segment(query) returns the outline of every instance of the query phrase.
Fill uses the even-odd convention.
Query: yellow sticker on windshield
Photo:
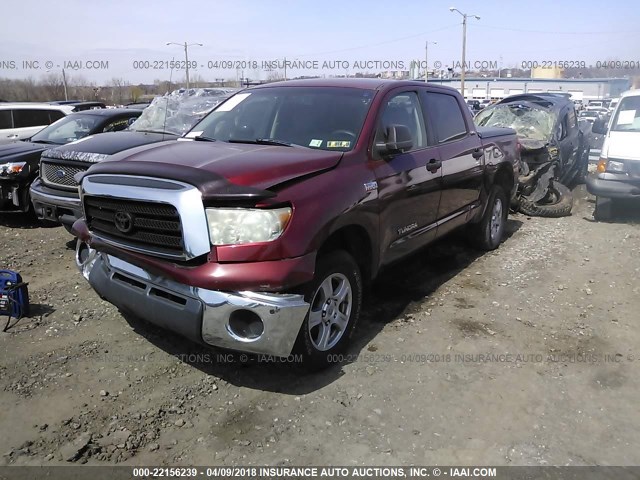
[[[320,147],[322,144],[322,140],[316,139],[312,139],[310,142],[309,146],[312,147]]]
[[[328,141],[327,143],[327,147],[330,148],[349,148],[351,143],[351,141]]]

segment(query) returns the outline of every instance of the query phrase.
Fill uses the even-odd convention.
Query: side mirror
[[[592,132],[596,134],[606,134],[607,132],[607,125],[605,119],[601,118],[597,118],[594,122],[592,128]]]
[[[383,155],[402,153],[410,150],[413,146],[413,140],[409,128],[405,125],[400,125],[396,124],[387,126],[385,134],[386,141],[375,144],[378,151]]]

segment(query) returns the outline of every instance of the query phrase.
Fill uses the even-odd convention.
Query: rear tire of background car
[[[570,215],[573,204],[573,196],[571,190],[557,181],[552,181],[547,194],[541,201],[535,203],[527,200],[526,197],[521,197],[519,207],[520,212],[530,216],[535,216],[551,218],[557,218]]]
[[[506,225],[509,208],[509,202],[506,194],[500,186],[494,185],[490,193],[486,209],[480,223],[470,225],[471,242],[478,248],[487,251],[496,249],[500,244],[503,238]]]
[[[613,216],[615,207],[615,203],[614,199],[605,197],[601,197],[597,196],[596,201],[594,213],[594,219],[597,221],[609,221]]]
[[[343,360],[341,356],[349,342],[359,318],[362,303],[363,285],[360,270],[353,257],[344,251],[333,251],[319,258],[317,262],[315,278],[308,286],[305,293],[305,299],[311,306],[299,332],[294,352],[302,355],[303,365],[308,371],[318,371]]]

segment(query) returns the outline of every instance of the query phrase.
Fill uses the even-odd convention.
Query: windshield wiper
[[[257,139],[231,139],[227,141],[230,143],[241,143],[250,144],[269,145],[280,146],[293,147],[292,143],[279,140],[275,139],[263,138],[259,138]]]
[[[215,142],[218,140],[213,138],[201,135],[194,137],[191,138],[195,141],[202,141]]]
[[[60,143],[51,141],[49,140],[32,140],[31,143],[51,144],[54,145],[61,145]]]
[[[144,130],[131,130],[134,131],[144,133],[151,133],[167,135],[171,135],[176,136],[174,133],[166,131],[160,130],[146,130],[142,129]]]

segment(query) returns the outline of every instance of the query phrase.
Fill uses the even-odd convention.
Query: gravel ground
[[[636,403],[640,394],[638,310],[640,259],[640,215],[633,205],[612,224],[592,221],[593,201],[581,185],[575,192],[573,216],[560,219],[529,218],[519,214],[510,216],[508,239],[497,251],[481,255],[467,247],[462,235],[435,246],[388,271],[369,294],[353,347],[341,365],[311,376],[292,364],[240,359],[199,347],[132,318],[124,318],[113,306],[100,300],[74,268],[73,243],[63,229],[31,226],[7,215],[0,219],[0,266],[20,271],[29,283],[34,311],[0,336],[0,464],[25,465],[87,464],[206,465],[236,464],[303,465],[419,464],[562,465],[640,465],[640,414]]]

